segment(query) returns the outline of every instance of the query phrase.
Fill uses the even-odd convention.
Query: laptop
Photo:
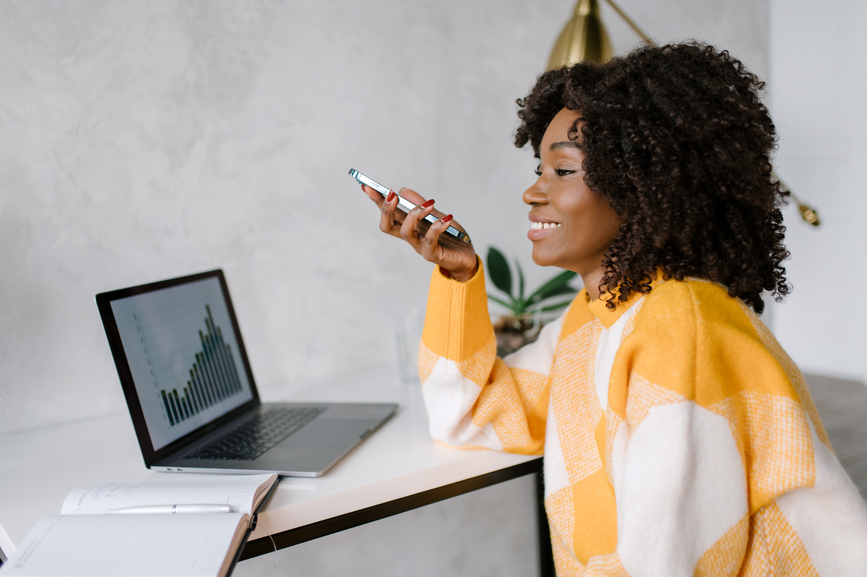
[[[213,271],[97,294],[96,301],[146,466],[157,471],[227,473],[276,473],[290,476],[317,477],[324,473],[388,419],[397,410],[397,404],[349,403],[261,403],[222,270]]]

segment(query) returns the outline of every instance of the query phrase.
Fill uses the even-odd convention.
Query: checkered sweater
[[[545,497],[557,575],[677,576],[698,575],[867,576],[867,506],[834,455],[801,373],[757,316],[741,300],[730,298],[720,285],[698,280],[658,282],[647,296],[636,295],[613,311],[581,292],[561,319],[547,325],[536,342],[503,359],[498,358],[488,308],[482,269],[466,284],[433,274],[418,365],[433,438],[451,446],[544,455]]]

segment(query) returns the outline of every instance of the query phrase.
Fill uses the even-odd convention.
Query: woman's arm
[[[550,384],[549,375],[561,326],[561,319],[544,326],[538,340],[503,359],[496,357],[496,342],[487,307],[483,269],[480,265],[474,277],[465,283],[446,278],[437,269],[433,273],[419,358],[419,368],[432,436],[439,441],[452,446],[479,447],[529,454],[540,454],[543,450]]]

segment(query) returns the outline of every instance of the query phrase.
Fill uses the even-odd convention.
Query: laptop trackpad
[[[330,449],[344,449],[353,445],[375,424],[376,420],[360,419],[325,419],[321,418],[312,422],[298,431],[277,446],[287,448],[296,447]]]

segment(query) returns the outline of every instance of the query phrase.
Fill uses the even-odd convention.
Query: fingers
[[[379,192],[367,186],[362,184],[361,187],[363,191],[382,211],[383,204],[387,201]]]
[[[416,205],[420,205],[425,202],[426,199],[413,190],[406,188],[401,188],[398,192],[399,195]]]
[[[433,209],[434,200],[430,199],[421,203],[409,212],[400,228],[400,234],[415,250],[421,254],[421,247],[424,236],[419,230],[419,225],[420,221],[430,214]],[[409,189],[402,189],[402,192],[407,192]]]
[[[367,186],[362,184],[361,188],[367,194],[370,199],[376,203],[381,212],[380,229],[384,233],[397,237],[401,237],[400,229],[406,217],[404,210],[400,205],[398,195],[394,191],[390,191],[388,195],[384,198],[379,192]],[[414,200],[419,200],[423,203],[424,199],[419,195],[413,191],[403,188],[400,193],[409,192]],[[413,236],[409,231],[408,235]],[[423,218],[427,213],[422,215]]]
[[[447,272],[449,277],[462,282],[470,280],[475,274],[478,268],[478,263],[473,246],[459,241],[451,242],[452,237],[447,234],[443,237],[442,235],[451,225],[460,228],[453,220],[453,216],[449,214],[441,218],[431,225],[421,244],[421,254],[425,259],[438,265]]]
[[[427,260],[431,262],[437,262],[440,258],[441,248],[439,244],[440,235],[449,227],[448,223],[453,219],[452,215],[447,215],[432,224],[424,237],[420,247],[420,254]]]
[[[398,192],[399,195],[409,201],[418,206],[423,205],[426,201],[426,199],[413,190],[406,188],[401,188]],[[435,208],[427,214],[433,214],[436,218],[440,218],[445,215]]]
[[[376,191],[362,184],[362,189],[377,205],[381,210],[380,230],[385,233],[405,240],[419,254],[428,261],[439,265],[449,270],[463,271],[472,269],[468,278],[472,276],[476,262],[473,248],[448,236],[441,238],[442,233],[446,231],[452,221],[451,215],[445,215],[434,208],[434,199],[426,200],[413,190],[404,188],[400,189],[400,196],[417,205],[408,213],[404,213],[397,194],[392,190],[385,198]],[[423,219],[432,214],[436,220],[431,224]],[[461,228],[455,222],[454,227]]]
[[[381,211],[380,230],[385,233],[397,237],[401,237],[401,223],[396,220],[395,214],[398,204],[397,194],[392,190],[384,200],[378,192],[373,191],[379,198],[378,204]]]

